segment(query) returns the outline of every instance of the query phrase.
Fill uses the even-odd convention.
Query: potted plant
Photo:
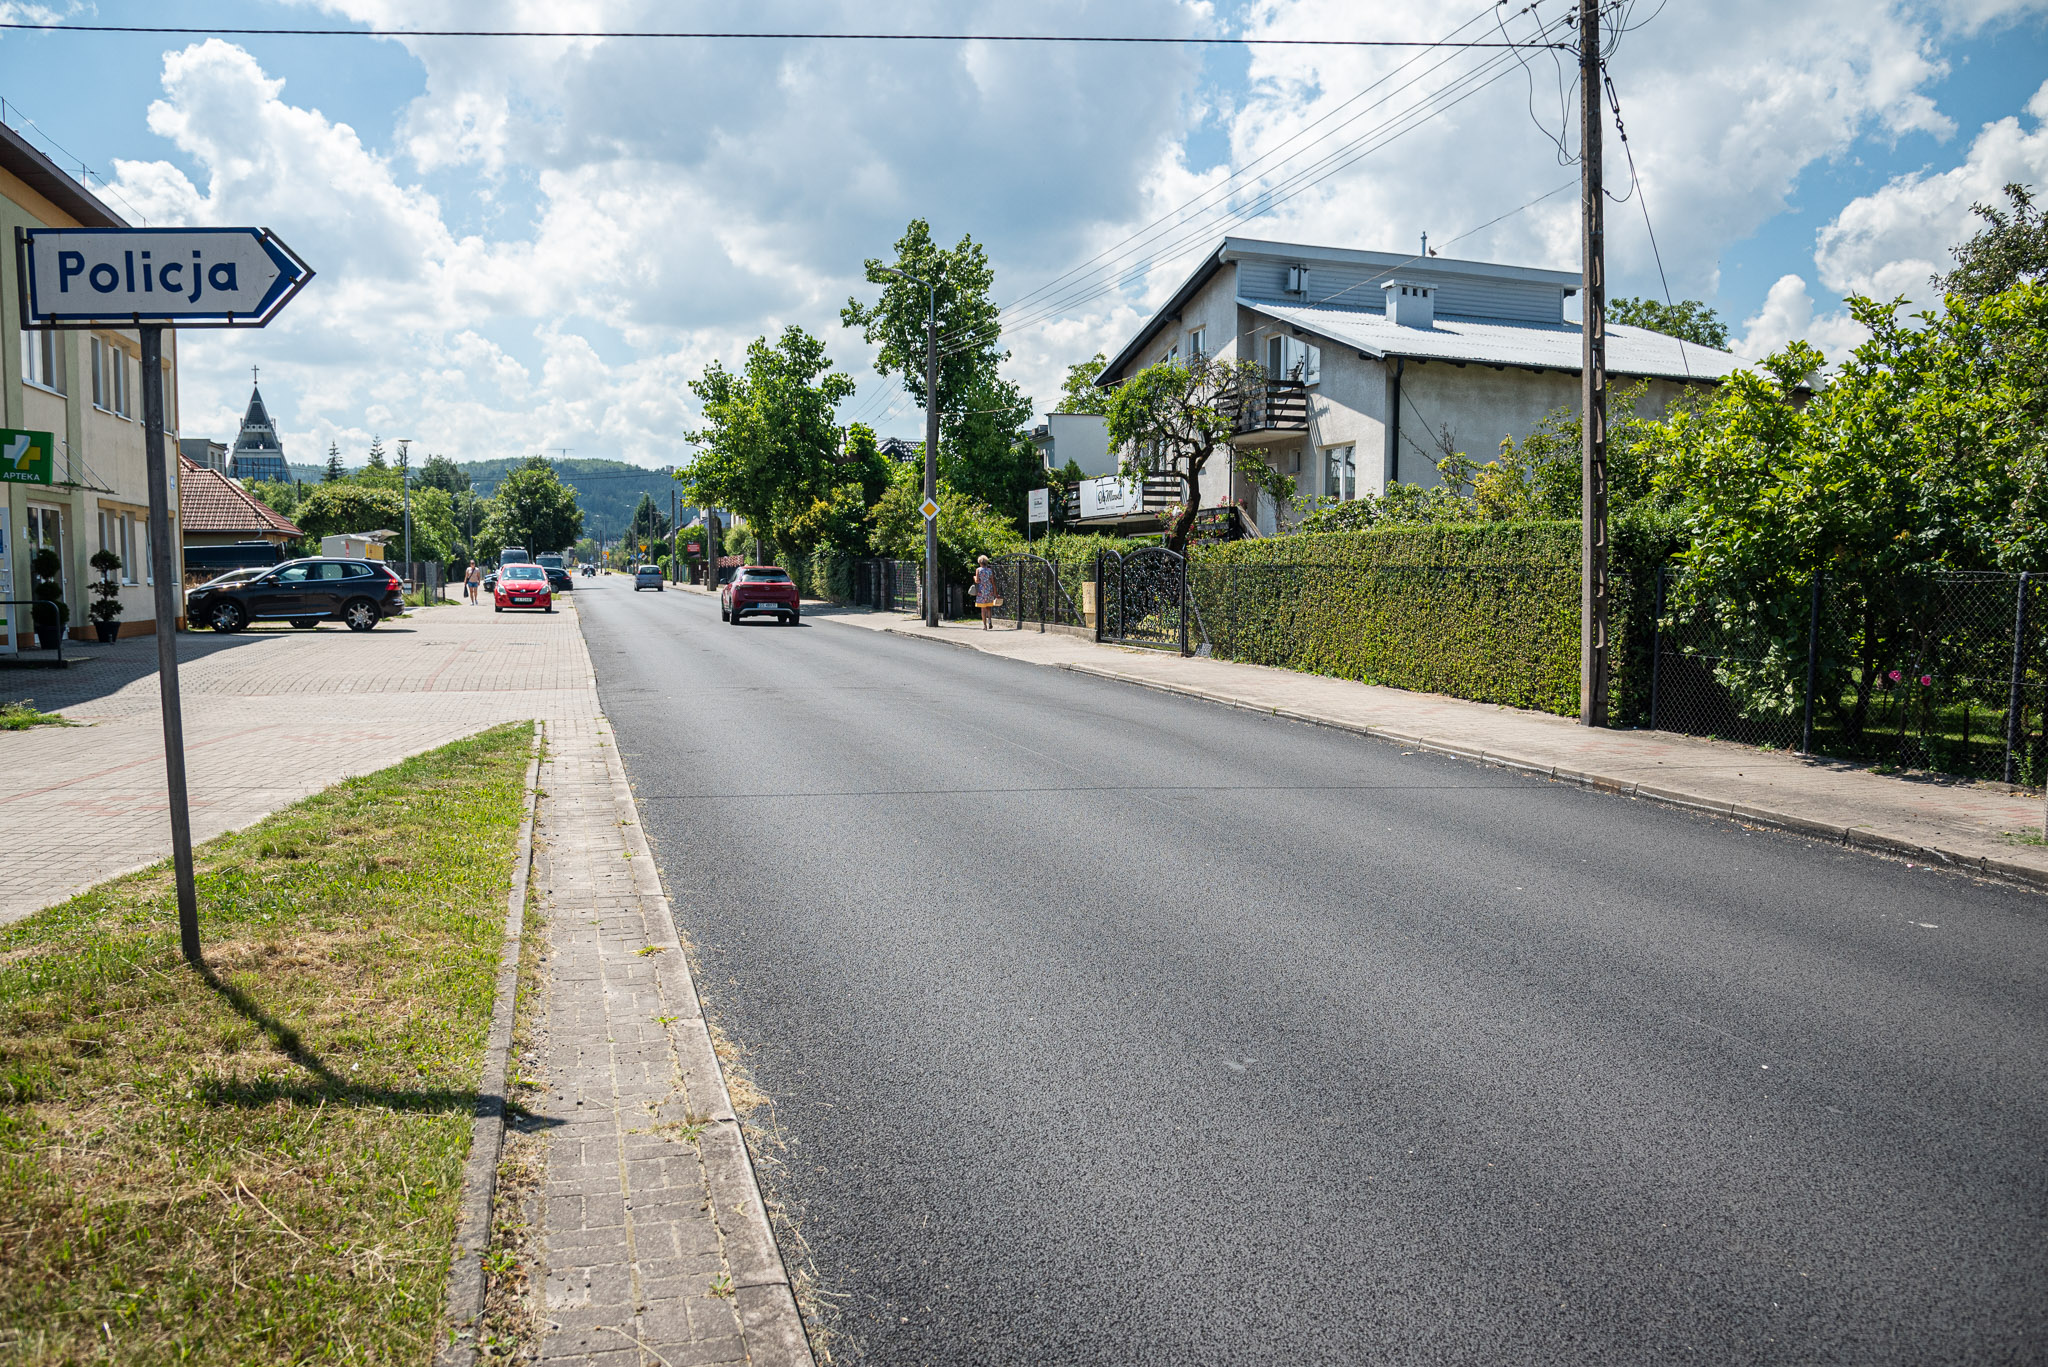
[[[123,606],[119,597],[121,586],[117,574],[124,565],[117,553],[107,548],[102,548],[91,557],[88,564],[101,575],[90,587],[95,599],[89,604],[88,614],[100,644],[110,643],[117,639]]]
[[[61,576],[62,563],[57,550],[46,546],[36,549],[30,557],[32,617],[39,646],[44,649],[57,649],[67,625],[69,609],[62,597]]]

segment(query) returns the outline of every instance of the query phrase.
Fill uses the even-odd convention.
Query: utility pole
[[[928,296],[926,387],[926,430],[923,491],[926,500],[936,504],[936,459],[939,431],[939,415],[937,401],[937,351],[935,282],[922,281],[898,269],[883,266],[882,272],[926,287]],[[925,590],[925,617],[927,626],[936,628],[940,623],[936,517],[926,519]]]
[[[1604,192],[1602,176],[1602,72],[1600,56],[1599,0],[1580,0],[1578,13],[1582,139],[1582,563],[1580,725],[1591,727],[1606,726],[1609,640],[1608,517],[1604,280]]]
[[[668,469],[671,492],[671,541],[670,574],[671,582],[680,583],[678,560],[680,555],[680,546],[678,522],[679,514],[678,492],[674,481],[675,471],[671,465]]]
[[[409,459],[408,455],[409,439],[399,439],[398,465],[401,474],[402,498],[403,553],[406,577],[410,577],[412,564],[411,560],[412,544],[409,504]]]

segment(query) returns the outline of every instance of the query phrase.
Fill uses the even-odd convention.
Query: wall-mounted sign
[[[1049,488],[1041,488],[1028,491],[1027,518],[1030,523],[1045,523],[1050,521],[1049,504]]]
[[[100,229],[36,228],[17,230],[23,316],[31,326],[66,327],[166,325],[180,327],[261,327],[311,279],[314,272],[267,228]]]
[[[700,553],[701,549],[701,544],[697,542],[686,543],[686,549],[688,553]]]
[[[50,485],[54,482],[55,461],[54,456],[55,438],[52,432],[0,428],[0,482]]]
[[[1079,482],[1079,517],[1083,520],[1134,515],[1142,511],[1143,501],[1142,481],[1120,476],[1108,476]]]

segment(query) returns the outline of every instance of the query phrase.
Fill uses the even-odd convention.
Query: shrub
[[[1191,566],[1191,590],[1217,656],[1572,716],[1579,706],[1580,529],[1576,521],[1437,523],[1243,541],[1198,550]],[[1623,725],[1641,715],[1646,699],[1653,566],[1667,556],[1677,535],[1667,520],[1645,511],[1614,520],[1611,719]]]

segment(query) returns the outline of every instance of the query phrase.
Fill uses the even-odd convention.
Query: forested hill
[[[576,490],[578,502],[585,514],[585,534],[615,537],[623,531],[643,493],[652,496],[666,519],[675,482],[666,472],[614,460],[574,457],[553,459],[551,463],[559,479]],[[459,467],[469,475],[479,496],[489,497],[506,474],[523,463],[524,457],[468,462]],[[683,508],[681,517],[686,524],[694,515],[694,509]]]
[[[643,493],[653,496],[664,518],[668,517],[674,481],[665,472],[614,460],[595,458],[561,458],[550,461],[560,481],[574,488],[585,515],[585,534],[615,537],[623,531]],[[524,457],[467,462],[458,467],[468,474],[478,495],[488,498],[509,471],[523,463]],[[316,484],[324,480],[325,466],[292,464],[293,475],[304,484]],[[687,525],[695,515],[693,507],[681,509],[682,521]]]

